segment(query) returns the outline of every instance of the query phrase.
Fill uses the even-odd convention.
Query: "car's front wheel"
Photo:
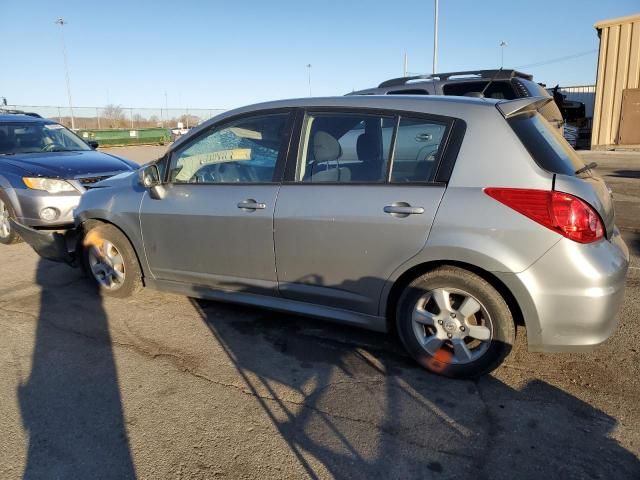
[[[142,289],[142,275],[136,254],[131,244],[124,234],[114,226],[109,224],[100,224],[86,231],[82,244],[83,265],[89,277],[93,279],[103,295],[117,297],[127,297]]]
[[[0,191],[0,243],[6,245],[18,243],[22,241],[21,237],[19,236],[11,226],[9,219],[15,219],[15,212],[10,202],[4,193]]]
[[[396,314],[397,330],[404,345],[413,358],[424,367],[432,372],[451,377],[464,378],[475,377],[489,372],[496,368],[511,351],[515,338],[515,326],[511,312],[505,300],[495,288],[483,278],[469,271],[451,266],[444,266],[435,269],[417,278],[407,286],[400,298]]]

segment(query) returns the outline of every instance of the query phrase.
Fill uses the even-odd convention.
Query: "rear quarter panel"
[[[463,262],[490,272],[504,272],[515,273],[524,271],[561,239],[560,235],[536,223],[486,195],[482,189],[489,187],[527,188],[551,190],[553,176],[537,166],[497,109],[482,108],[459,113],[468,126],[449,182],[441,202],[424,249],[397,269],[391,277],[385,293],[389,293],[392,283],[409,269],[423,263],[435,261]],[[383,304],[380,311],[387,307]]]

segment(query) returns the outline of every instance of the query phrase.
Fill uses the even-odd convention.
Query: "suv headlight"
[[[23,181],[28,188],[38,190],[43,190],[49,193],[70,192],[77,192],[76,188],[65,180],[37,177],[23,177]]]

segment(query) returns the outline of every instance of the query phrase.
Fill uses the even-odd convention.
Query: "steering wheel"
[[[222,183],[245,182],[255,181],[252,169],[248,166],[242,164],[238,162],[226,162],[224,163],[208,165],[206,167],[199,170],[192,176],[191,183]]]
[[[46,145],[42,148],[42,151],[46,152],[50,152],[58,150],[63,150],[65,149],[64,145],[55,142],[50,144]]]

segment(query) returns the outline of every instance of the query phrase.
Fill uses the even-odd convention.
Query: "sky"
[[[408,55],[408,72],[428,73],[432,72],[434,0],[358,1],[311,0],[233,1],[150,1],[0,0],[0,96],[17,105],[68,105],[60,27],[53,22],[60,16],[68,23],[63,27],[74,106],[103,106],[109,103],[132,107],[158,107],[195,108],[231,108],[260,101],[309,96],[308,73],[311,72],[311,91],[314,96],[337,95],[374,86],[386,79],[402,75],[404,53]],[[548,1],[510,0],[440,0],[438,66],[440,72],[500,67],[500,41],[508,43],[504,50],[504,68],[518,67],[549,86],[595,84],[598,38],[593,24],[600,20],[640,13],[640,0],[566,0]]]

